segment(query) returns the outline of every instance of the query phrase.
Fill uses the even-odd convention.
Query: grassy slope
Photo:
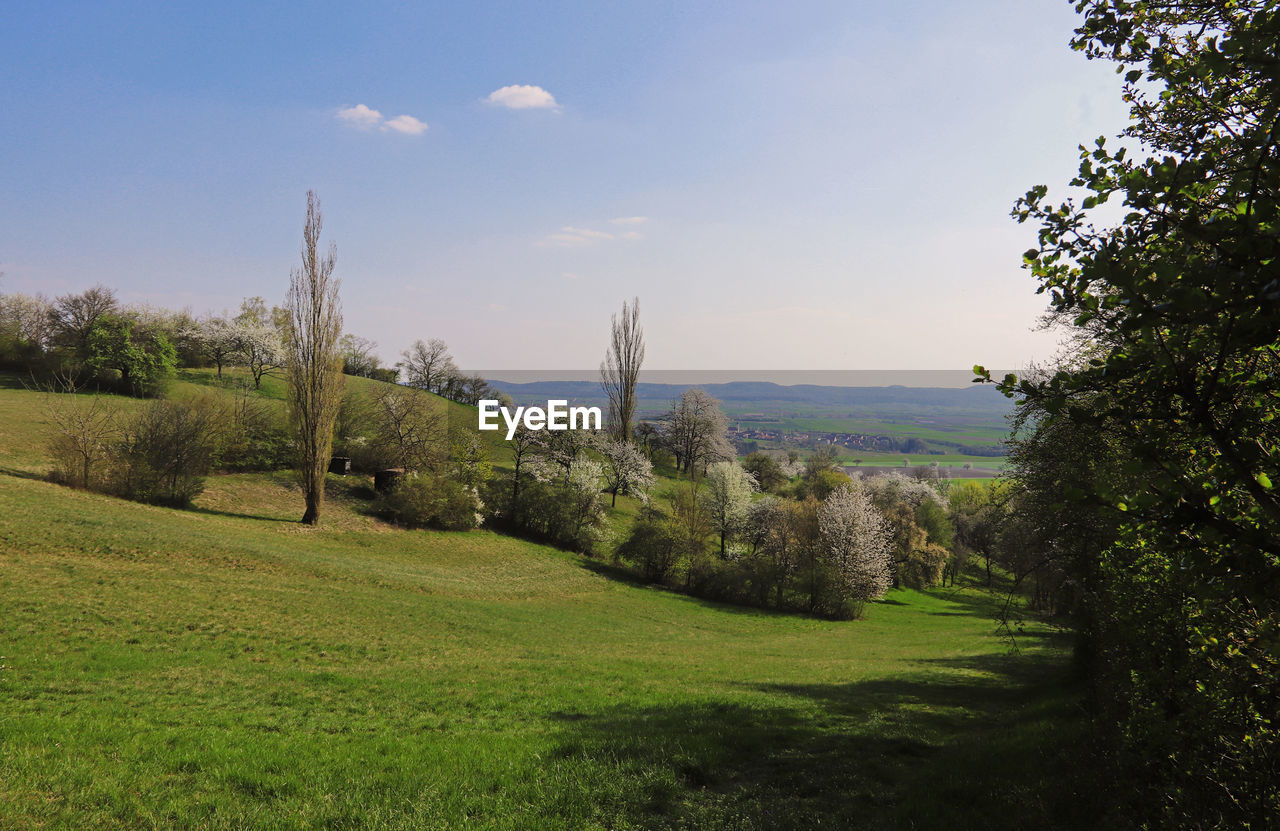
[[[397,531],[360,514],[347,485],[336,479],[325,528],[311,531],[292,523],[302,501],[283,475],[218,477],[193,511],[178,512],[63,489],[29,477],[40,461],[33,454],[0,470],[0,785],[0,827],[350,828],[781,827],[1076,827],[1090,819],[1054,749],[1078,729],[1056,691],[1062,658],[1054,632],[1032,625],[1021,657],[1010,656],[992,632],[990,600],[977,591],[894,594],[857,623],[833,623],[719,606],[618,580],[572,555],[484,532],[452,534]],[[0,390],[0,434],[39,449],[30,393]]]

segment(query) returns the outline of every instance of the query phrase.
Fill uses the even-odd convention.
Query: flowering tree
[[[709,465],[704,481],[706,488],[702,496],[713,526],[720,536],[720,554],[725,555],[727,538],[740,526],[746,516],[756,485],[754,478],[735,462],[722,461]]]
[[[636,494],[644,494],[654,482],[652,464],[635,443],[601,436],[596,446],[604,458],[604,469],[603,473],[606,483],[606,488],[612,495],[611,505],[616,505],[616,499],[619,492]]]
[[[850,486],[834,491],[822,504],[818,513],[819,530],[823,556],[834,574],[832,588],[834,605],[841,607],[849,603],[857,604],[882,596],[891,586],[892,555],[889,534],[885,522],[866,494]]]

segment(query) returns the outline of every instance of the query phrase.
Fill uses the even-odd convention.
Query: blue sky
[[[926,369],[1021,365],[1053,355],[1056,338],[1033,330],[1043,303],[1018,261],[1035,234],[1007,219],[1012,202],[1032,184],[1064,185],[1076,166],[1076,144],[1119,132],[1126,116],[1111,67],[1087,61],[1067,47],[1075,16],[1063,0],[868,3],[693,3],[221,4],[0,4],[0,290],[58,294],[105,282],[128,301],[219,312],[254,294],[281,303],[297,253],[307,188],[321,195],[328,237],[336,241],[348,331],[375,339],[388,363],[415,338],[444,337],[464,368],[592,368],[603,355],[609,316],[627,298],[639,294],[652,369]]]

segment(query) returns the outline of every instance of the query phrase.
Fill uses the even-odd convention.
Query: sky
[[[611,313],[638,296],[650,369],[960,369],[976,364],[1012,369],[1053,357],[1059,337],[1035,329],[1045,304],[1020,261],[1036,234],[1007,216],[1017,197],[1040,182],[1061,194],[1077,165],[1077,145],[1120,132],[1127,117],[1113,69],[1069,50],[1075,15],[1066,0],[697,2],[421,3],[22,3],[0,3],[0,291],[57,295],[105,283],[125,301],[216,314],[253,295],[281,304],[298,254],[308,189],[321,197],[326,239],[336,242],[347,331],[373,340],[387,365],[416,338],[443,337],[464,369],[591,369],[603,358]]]

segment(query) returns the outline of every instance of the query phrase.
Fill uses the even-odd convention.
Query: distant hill
[[[883,387],[850,387],[811,385],[781,385],[769,382],[730,382],[699,385],[681,384],[641,383],[636,386],[642,407],[661,406],[678,397],[687,389],[699,387],[726,404],[763,404],[850,408],[869,407],[880,409],[899,407],[914,410],[922,408],[954,409],[1000,416],[1011,410],[1011,402],[990,385],[975,385],[965,388],[887,386]],[[492,387],[510,395],[517,403],[526,404],[558,398],[579,402],[604,403],[606,399],[598,383],[591,381],[544,381],[521,383],[490,381]]]

